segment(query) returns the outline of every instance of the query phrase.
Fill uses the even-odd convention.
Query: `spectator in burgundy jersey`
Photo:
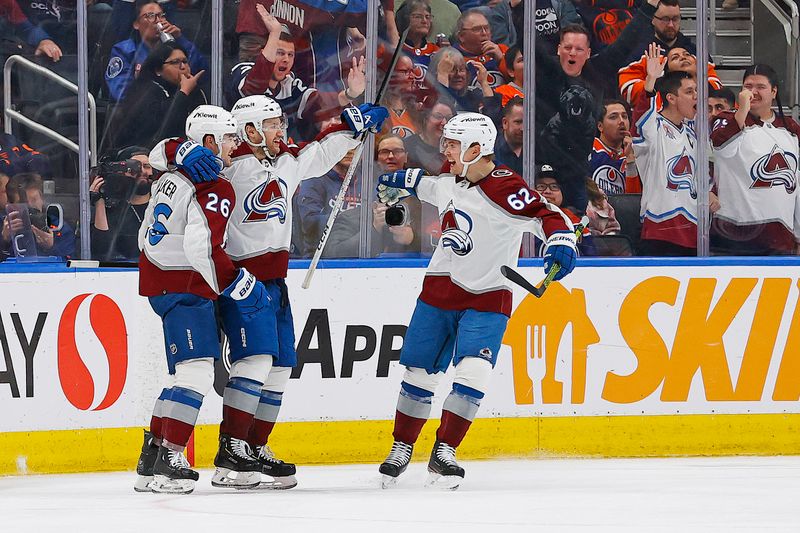
[[[445,159],[440,150],[440,141],[444,126],[455,113],[452,107],[443,101],[438,101],[430,110],[426,109],[419,113],[416,120],[420,132],[405,139],[405,146],[408,153],[408,168],[424,168],[430,175],[439,175]]]
[[[724,111],[715,119],[710,139],[714,150],[714,169],[719,195],[720,207],[715,213],[712,229],[712,244],[726,254],[748,255],[797,254],[800,250],[800,194],[798,186],[798,173],[800,125],[791,118],[784,115],[779,93],[780,88],[778,76],[774,69],[764,64],[756,64],[745,70],[737,111]]]
[[[262,94],[272,97],[280,104],[288,119],[289,125],[288,131],[289,137],[296,141],[312,139],[319,133],[314,124],[316,117],[322,114],[339,114],[343,106],[360,103],[366,84],[364,72],[365,60],[362,56],[359,61],[353,60],[347,75],[347,87],[337,93],[326,93],[309,86],[305,80],[299,78],[293,71],[296,55],[296,47],[292,37],[275,17],[268,13],[260,3],[255,7],[269,33],[267,41],[253,62],[243,62],[236,65],[231,71],[225,84],[225,95],[228,105],[232,106],[238,99],[247,96]]]

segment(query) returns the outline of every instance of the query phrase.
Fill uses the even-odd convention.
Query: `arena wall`
[[[648,261],[585,260],[562,284],[553,284],[541,300],[515,289],[514,309],[490,387],[473,428],[458,453],[461,458],[573,456],[643,456],[773,454],[800,454],[800,263],[793,260],[709,260]],[[166,368],[159,319],[137,293],[138,273],[134,270],[44,268],[34,272],[5,267],[0,270],[0,474],[133,470],[154,399],[163,385]],[[390,446],[393,413],[402,369],[396,361],[425,270],[418,261],[391,262],[356,261],[318,270],[310,291],[301,289],[304,263],[294,264],[289,276],[300,362],[287,389],[280,422],[270,441],[280,456],[301,464],[380,462]],[[215,450],[226,365],[217,366],[217,383],[205,400],[189,454],[197,466],[210,466]],[[437,422],[429,422],[416,452],[420,460],[428,454]],[[542,277],[541,265],[532,260],[519,269],[533,281]],[[442,385],[432,415],[437,418],[449,383]]]

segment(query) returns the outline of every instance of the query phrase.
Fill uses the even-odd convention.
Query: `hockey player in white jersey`
[[[135,486],[135,490],[174,493],[190,493],[199,474],[190,468],[183,451],[193,430],[204,396],[213,383],[213,361],[220,356],[213,302],[219,298],[240,320],[255,319],[268,303],[267,289],[244,268],[237,268],[223,250],[226,228],[235,200],[233,188],[227,180],[204,181],[179,169],[164,173],[156,183],[139,233],[140,259],[140,294],[149,298],[150,305],[162,319],[167,361],[171,384],[163,390],[156,404],[137,469],[140,476]],[[222,108],[204,105],[195,109],[187,119],[186,129],[190,142],[181,147],[177,155],[179,160],[195,160],[198,152],[213,153],[208,172],[231,163],[230,155],[238,144],[237,125],[233,116]],[[246,443],[221,434],[220,454],[230,470],[241,471],[239,486],[258,484],[261,475],[258,463],[253,460],[250,465],[242,465]]]
[[[279,104],[263,94],[240,99],[231,110],[239,125],[239,133],[245,142],[234,152],[232,166],[223,170],[223,175],[232,182],[238,200],[232,210],[226,250],[236,266],[246,268],[264,283],[269,294],[271,312],[259,326],[257,334],[270,344],[269,357],[259,363],[258,372],[265,375],[257,408],[251,416],[246,438],[262,465],[262,473],[274,477],[274,483],[263,487],[290,488],[296,485],[295,465],[276,459],[267,443],[277,419],[291,371],[297,362],[292,314],[285,280],[287,273],[292,224],[291,200],[302,179],[325,174],[350,150],[359,145],[362,132],[379,130],[388,113],[383,107],[364,104],[358,108],[348,108],[342,115],[344,124],[333,126],[322,132],[314,141],[299,147],[288,147],[285,142],[286,122]],[[165,157],[170,158],[176,142],[163,143]],[[198,170],[183,162],[178,166],[187,166],[188,171]],[[151,157],[151,164],[157,168],[161,165]]]
[[[432,397],[444,373],[451,364],[455,367],[455,379],[450,393],[444,403],[442,417],[428,465],[429,484],[456,489],[465,475],[456,460],[456,449],[466,434],[484,396],[512,307],[512,292],[500,270],[501,265],[516,265],[524,231],[531,232],[547,243],[545,254],[545,270],[560,264],[555,280],[566,276],[575,267],[576,241],[570,218],[528,186],[520,176],[508,168],[493,162],[493,149],[497,132],[490,118],[478,113],[463,113],[451,118],[444,128],[440,147],[452,172],[437,176],[423,176],[423,169],[411,169],[380,175],[377,195],[382,202],[392,204],[411,193],[438,208],[441,222],[441,237],[429,265],[418,301],[405,337],[399,362],[406,367],[398,399],[391,452],[380,467],[384,488],[393,484],[409,463],[414,444],[430,413]]]

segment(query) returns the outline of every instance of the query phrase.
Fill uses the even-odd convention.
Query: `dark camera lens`
[[[35,208],[29,206],[28,208],[30,221],[32,226],[44,231],[48,230],[47,229],[47,222],[45,213]]]
[[[404,225],[407,221],[408,212],[403,204],[398,204],[390,207],[386,210],[385,215],[386,224],[390,226],[400,226]]]

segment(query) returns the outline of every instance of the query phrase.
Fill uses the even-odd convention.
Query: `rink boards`
[[[751,261],[639,262],[631,268],[604,261],[585,262],[562,284],[553,284],[541,300],[515,288],[514,309],[491,384],[476,421],[458,454],[466,458],[552,456],[644,456],[800,453],[800,262]],[[138,273],[133,270],[58,270],[54,272],[0,274],[0,413],[0,474],[132,469],[166,369],[159,319],[137,293]],[[299,288],[305,270],[291,269],[289,278],[300,362],[287,389],[281,419],[270,442],[279,454],[301,464],[377,461],[388,451],[401,369],[396,361],[424,274],[423,268],[379,268],[368,262],[318,270],[310,290]],[[226,366],[219,364],[215,388],[206,396],[191,452],[199,466],[210,465],[215,450]],[[428,422],[416,453],[426,457],[438,421]],[[445,379],[435,399],[433,416],[437,418],[450,384]],[[541,266],[520,268],[531,280],[541,279]]]

